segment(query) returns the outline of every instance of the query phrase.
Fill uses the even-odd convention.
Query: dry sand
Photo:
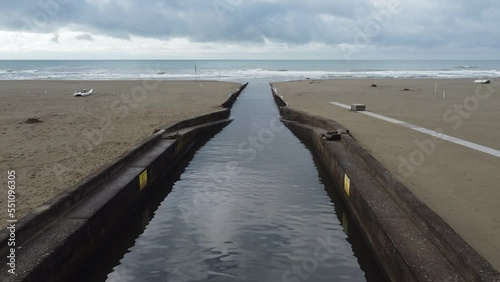
[[[446,134],[498,150],[500,150],[500,86],[494,83],[487,87],[473,84],[471,79],[449,80],[415,79],[396,80],[392,79],[374,81],[376,80],[361,80],[305,81],[299,82],[275,83],[280,95],[294,108],[335,120],[350,129],[353,136],[387,168],[403,181],[414,194],[436,212],[500,272],[500,158],[445,141],[439,143],[433,142],[429,136],[404,127],[335,106],[328,102],[339,102],[344,104],[361,103],[366,104],[369,111],[433,130],[438,129]],[[408,167],[402,166],[403,160],[409,160],[412,153],[414,158],[413,173]],[[465,104],[461,113],[454,112],[455,107]],[[422,149],[416,144],[426,142],[427,149]],[[377,83],[377,88],[370,88],[371,83]],[[477,90],[483,99],[478,99]],[[401,91],[407,87],[411,91]],[[447,94],[443,100],[443,90]],[[437,82],[437,94],[434,93]],[[423,156],[423,162],[417,158]]]
[[[151,81],[147,82],[139,81],[0,81],[0,170],[3,176],[2,187],[7,187],[7,170],[16,170],[17,218],[21,217],[74,184],[100,167],[112,161],[151,135],[156,127],[175,121],[215,111],[239,85],[234,83],[212,82]],[[4,211],[0,215],[0,227],[6,227],[7,189],[3,188],[0,197],[0,205]],[[73,97],[72,92],[84,88],[97,90],[97,94],[86,97]],[[24,123],[31,118],[40,119],[41,123]]]

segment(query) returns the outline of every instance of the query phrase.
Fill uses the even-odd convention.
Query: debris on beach
[[[405,88],[401,91],[411,91],[411,89],[407,88]]]
[[[42,123],[43,121],[37,118],[28,118],[28,119],[21,123],[24,124],[31,124]]]
[[[491,80],[475,80],[474,83],[477,84],[490,84],[491,82]]]
[[[370,88],[371,87],[374,87],[372,88],[378,87],[377,84],[371,84]]]
[[[341,134],[342,134],[340,130],[335,130],[337,131],[333,131],[325,133],[324,133],[320,135],[323,140],[332,141],[340,141],[341,139]]]
[[[74,93],[73,96],[78,97],[83,97],[91,95],[94,93],[93,89],[88,90],[84,89],[82,90]]]
[[[366,105],[364,104],[352,104],[351,107],[350,111],[366,111]]]

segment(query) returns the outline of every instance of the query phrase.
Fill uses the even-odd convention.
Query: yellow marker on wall
[[[140,188],[141,192],[147,185],[147,170],[145,170],[139,175]]]
[[[348,197],[349,195],[350,197],[350,180],[346,173],[345,175],[344,178],[344,189]]]

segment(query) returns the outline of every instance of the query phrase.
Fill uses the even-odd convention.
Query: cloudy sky
[[[500,59],[500,0],[351,0],[345,1],[307,0],[50,0],[0,0],[0,59],[343,59],[347,57],[351,59]]]

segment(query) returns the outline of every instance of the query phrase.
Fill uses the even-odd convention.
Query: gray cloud
[[[51,42],[58,43],[59,43],[59,35],[57,34],[53,34],[55,35],[51,38]]]
[[[80,34],[75,37],[75,39],[83,41],[94,41],[94,39],[90,34],[84,33],[85,34]]]
[[[352,43],[358,33],[366,27],[374,15],[380,14],[385,8],[375,3],[386,3],[391,1],[357,0],[346,1],[302,0],[172,0],[168,1],[152,0],[147,2],[130,0],[111,0],[107,1],[89,0],[85,1],[67,0],[15,1],[1,1],[0,28],[8,30],[25,30],[43,33],[53,33],[64,27],[70,26],[94,34],[101,34],[128,40],[134,35],[163,39],[175,37],[187,37],[194,42],[230,42],[234,43],[257,42],[264,42],[265,38],[294,45],[314,42],[332,45],[343,43]],[[500,25],[500,3],[496,0],[469,1],[465,0],[444,0],[440,1],[428,0],[400,0],[402,5],[402,13],[392,16],[390,22],[369,42],[379,47],[408,46],[428,48],[451,45],[461,48],[485,47],[497,49],[500,45],[500,29],[494,28]]]

